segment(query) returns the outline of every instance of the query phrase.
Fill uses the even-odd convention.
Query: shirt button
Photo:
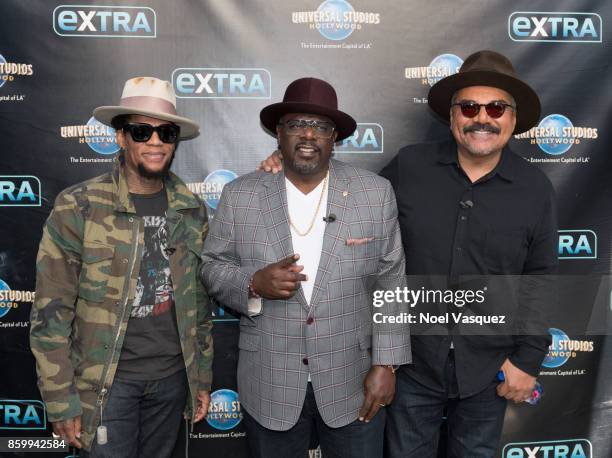
[[[302,361],[304,365],[308,365],[309,363],[308,358],[303,358]]]
[[[457,252],[461,252],[462,251],[462,247],[457,247],[456,250]]]
[[[314,318],[312,317],[308,317],[308,319],[306,321],[307,324],[309,325],[313,323],[314,322]]]
[[[129,217],[129,221],[130,223],[134,221],[134,218],[133,217]]]
[[[128,263],[128,259],[127,258],[123,258],[122,261],[122,263],[126,264]]]
[[[459,218],[463,221],[467,220],[467,216],[462,215],[462,216]]]

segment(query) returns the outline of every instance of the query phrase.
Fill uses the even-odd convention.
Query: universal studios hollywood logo
[[[454,54],[446,53],[434,57],[428,66],[410,67],[405,67],[405,78],[407,79],[420,80],[422,85],[432,86],[442,79],[458,72],[463,63],[463,59]]]
[[[291,19],[293,24],[303,24],[307,25],[309,29],[318,31],[324,38],[334,41],[346,40],[355,30],[362,30],[364,26],[376,25],[380,24],[380,13],[370,12],[356,11],[350,3],[344,0],[327,0],[320,4],[316,11],[304,11],[292,12]]]
[[[532,128],[528,131],[513,137],[520,140],[529,140],[531,144],[536,144],[545,154],[553,156],[558,156],[562,155],[571,149],[573,145],[579,144],[585,140],[592,141],[598,139],[598,128],[590,126],[575,126],[569,118],[561,114],[550,114],[541,120],[538,126]]]

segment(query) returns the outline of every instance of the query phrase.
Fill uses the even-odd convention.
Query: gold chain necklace
[[[290,227],[296,232],[298,236],[303,237],[309,234],[313,228],[318,213],[323,199],[323,195],[325,194],[327,182],[329,171],[325,175],[323,182],[322,190],[319,199],[316,209],[307,230],[304,232],[300,232],[296,226],[292,222],[290,215],[288,215]]]

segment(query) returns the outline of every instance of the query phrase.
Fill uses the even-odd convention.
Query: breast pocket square
[[[346,245],[349,246],[355,246],[364,244],[370,242],[375,239],[373,238],[375,237],[367,237],[363,238],[350,238],[346,240]]]

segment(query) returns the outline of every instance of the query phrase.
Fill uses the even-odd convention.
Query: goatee
[[[142,163],[138,163],[137,169],[140,176],[146,179],[169,179],[169,171],[175,156],[175,154],[173,151],[172,157],[164,167],[164,168],[158,171],[153,171],[146,169]]]

